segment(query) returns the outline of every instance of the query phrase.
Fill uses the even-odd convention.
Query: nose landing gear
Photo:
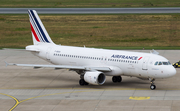
[[[151,83],[150,88],[151,90],[155,90],[156,89],[156,85],[154,85],[154,83],[155,79],[153,78],[154,79],[150,78],[149,79]]]

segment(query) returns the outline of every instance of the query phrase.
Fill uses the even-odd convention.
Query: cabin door
[[[148,70],[148,65],[149,57],[145,57],[143,60],[142,70]]]
[[[46,59],[49,60],[50,60],[50,54],[51,48],[49,47],[46,52]]]

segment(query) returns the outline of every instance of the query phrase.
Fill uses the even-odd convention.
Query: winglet
[[[155,51],[153,48],[152,51],[149,52],[153,54],[159,55],[159,52]]]
[[[14,63],[9,63],[5,61],[4,62],[6,63],[6,67],[10,65],[18,65]]]
[[[6,68],[9,64],[9,62],[8,64],[5,60],[4,62],[6,63]]]

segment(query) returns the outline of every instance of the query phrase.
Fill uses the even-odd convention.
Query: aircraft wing
[[[60,69],[64,69],[79,70],[88,70],[86,71],[91,70],[95,70],[99,71],[108,72],[112,70],[108,67],[94,67],[82,66],[78,66],[64,65],[46,65],[32,64],[23,64],[9,63],[5,62],[7,67],[8,65],[23,66],[27,67],[42,68],[49,68]]]

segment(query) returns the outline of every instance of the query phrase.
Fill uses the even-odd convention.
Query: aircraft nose
[[[169,70],[169,76],[174,76],[176,73],[176,69],[173,67],[172,66]]]

